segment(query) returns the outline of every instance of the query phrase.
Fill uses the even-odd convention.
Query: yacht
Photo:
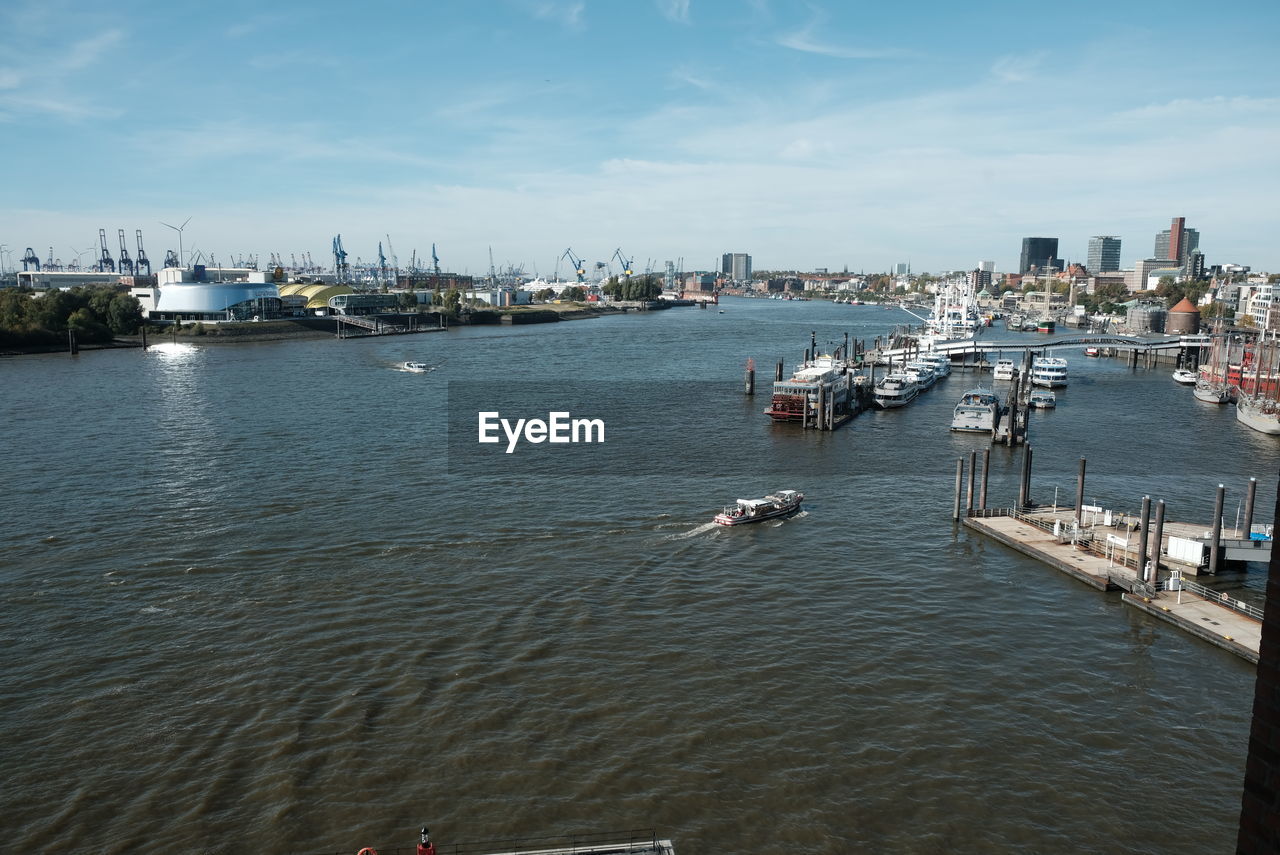
[[[998,359],[993,370],[993,379],[1008,381],[1013,379],[1015,368],[1015,364],[1013,360],[1009,359]]]
[[[935,368],[931,361],[918,360],[907,364],[903,369],[905,374],[914,378],[921,392],[929,390],[933,385],[937,377]]]
[[[737,499],[734,505],[726,506],[723,511],[714,518],[714,523],[730,526],[758,522],[790,514],[800,509],[804,494],[793,490],[783,490],[759,499]]]
[[[1047,389],[1033,391],[1029,396],[1028,406],[1037,409],[1048,409],[1056,407],[1056,397],[1055,393]]]
[[[1179,369],[1172,373],[1172,379],[1181,384],[1186,385],[1196,385],[1198,378],[1198,372],[1187,369]]]
[[[904,373],[891,373],[883,378],[876,384],[873,397],[876,405],[883,409],[895,408],[905,406],[915,399],[919,391],[919,386],[914,378]]]
[[[1067,361],[1061,358],[1051,357],[1043,357],[1033,360],[1030,376],[1030,384],[1052,388],[1067,385]]]
[[[961,400],[954,409],[950,430],[968,432],[991,432],[995,429],[1000,413],[1000,404],[998,396],[992,391],[978,386],[964,393]]]
[[[1270,435],[1280,435],[1280,408],[1275,400],[1258,396],[1249,396],[1241,394],[1236,403],[1236,416],[1238,421],[1255,430]]]
[[[927,354],[920,357],[917,361],[929,363],[934,367],[935,375],[935,382],[950,375],[952,372],[951,361],[949,356],[942,354]]]
[[[431,370],[431,366],[427,363],[412,361],[403,362],[402,370],[414,373],[425,373]]]

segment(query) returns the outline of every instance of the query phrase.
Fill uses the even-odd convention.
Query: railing
[[[1233,610],[1259,621],[1263,619],[1263,610],[1246,602],[1230,597],[1228,593],[1216,591],[1198,583],[1185,578],[1180,580],[1182,590],[1189,592],[1205,600]]]
[[[535,853],[576,853],[583,855],[664,855],[670,852],[665,841],[659,840],[653,828],[627,831],[578,833],[548,837],[503,839],[461,843],[435,844],[438,855],[531,855]],[[380,855],[416,855],[416,846],[403,847],[377,847],[375,851]],[[354,848],[328,855],[352,855]]]

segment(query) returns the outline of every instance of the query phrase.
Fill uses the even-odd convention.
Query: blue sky
[[[10,1],[0,9],[0,244],[66,259],[96,243],[98,230],[143,229],[153,262],[177,242],[160,221],[187,225],[184,245],[223,260],[234,254],[302,253],[328,263],[331,237],[340,232],[351,257],[372,258],[388,233],[401,264],[437,243],[444,268],[480,272],[494,259],[549,276],[566,246],[590,261],[607,259],[618,246],[642,264],[683,258],[688,269],[712,267],[721,252],[749,251],[757,268],[882,270],[909,259],[916,271],[968,268],[985,258],[1014,269],[1022,236],[1057,236],[1063,257],[1082,260],[1090,234],[1120,235],[1125,265],[1151,253],[1154,235],[1178,215],[1199,231],[1209,263],[1235,262],[1280,272],[1276,203],[1280,195],[1280,67],[1270,56],[1280,16],[1275,2],[870,3],[761,0],[474,0],[470,2],[258,3]]]

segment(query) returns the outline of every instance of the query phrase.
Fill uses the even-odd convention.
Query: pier
[[[459,843],[435,843],[436,851],[441,855],[675,855],[674,845],[670,839],[659,838],[655,832],[647,830],[577,834],[552,837],[508,839]],[[414,855],[417,846],[367,847],[360,852],[369,850],[379,855]],[[350,855],[351,848],[338,853],[326,853],[326,855]]]
[[[1151,498],[1145,496],[1138,516],[1083,504],[1086,461],[1081,457],[1075,506],[1038,506],[1030,500],[1031,448],[1026,449],[1017,506],[1011,507],[986,507],[988,455],[985,451],[980,477],[974,453],[969,456],[967,505],[960,507],[965,477],[965,459],[957,459],[953,519],[1098,591],[1120,591],[1122,602],[1256,664],[1259,659],[1263,612],[1257,605],[1210,588],[1189,577],[1203,573],[1214,574],[1226,560],[1266,561],[1270,554],[1271,526],[1253,526],[1252,517],[1256,480],[1249,481],[1247,509],[1242,527],[1233,538],[1224,537],[1222,514],[1224,487],[1219,484],[1214,525],[1166,521],[1164,501],[1157,502],[1153,526]],[[1235,550],[1232,559],[1225,557],[1228,549]]]
[[[1194,335],[1145,337],[1111,334],[1077,334],[1038,342],[1022,340],[985,340],[978,338],[932,343],[929,349],[920,347],[919,343],[909,337],[901,344],[890,342],[869,352],[869,360],[881,365],[908,360],[921,353],[928,352],[947,355],[963,364],[971,362],[981,364],[987,356],[994,354],[1043,354],[1055,350],[1081,348],[1091,346],[1110,348],[1114,353],[1127,352],[1132,363],[1136,364],[1138,354],[1149,355],[1210,347],[1211,335]]]

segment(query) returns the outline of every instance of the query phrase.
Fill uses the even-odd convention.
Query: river
[[[791,370],[815,330],[823,350],[847,333],[867,340],[910,318],[879,307],[726,298],[720,309],[680,309],[529,327],[475,327],[414,336],[156,348],[0,359],[0,413],[6,457],[0,502],[2,819],[7,850],[353,852],[362,845],[411,845],[424,822],[440,843],[653,826],[683,854],[765,852],[1230,852],[1235,842],[1255,668],[950,522],[955,460],[987,441],[947,431],[952,407],[974,378],[958,371],[904,410],[866,413],[832,434],[773,425],[761,414],[768,395],[742,396],[743,363],[754,356],[763,394],[778,358]],[[1135,512],[1144,494],[1167,500],[1169,520],[1211,520],[1216,484],[1226,483],[1229,525],[1251,475],[1259,478],[1258,521],[1270,521],[1280,445],[1237,424],[1230,409],[1202,405],[1161,370],[1075,354],[1056,410],[1032,413],[1035,500],[1073,502],[1078,457],[1088,458],[1088,502]],[[495,412],[570,411],[606,422],[604,446],[479,447],[464,430],[490,401]],[[707,524],[722,503],[785,487],[805,491],[805,510],[789,519],[730,530]],[[992,447],[991,504],[1013,503],[1022,451]],[[1264,568],[1216,582],[1258,596]],[[398,370],[407,359],[434,366],[422,375]]]

